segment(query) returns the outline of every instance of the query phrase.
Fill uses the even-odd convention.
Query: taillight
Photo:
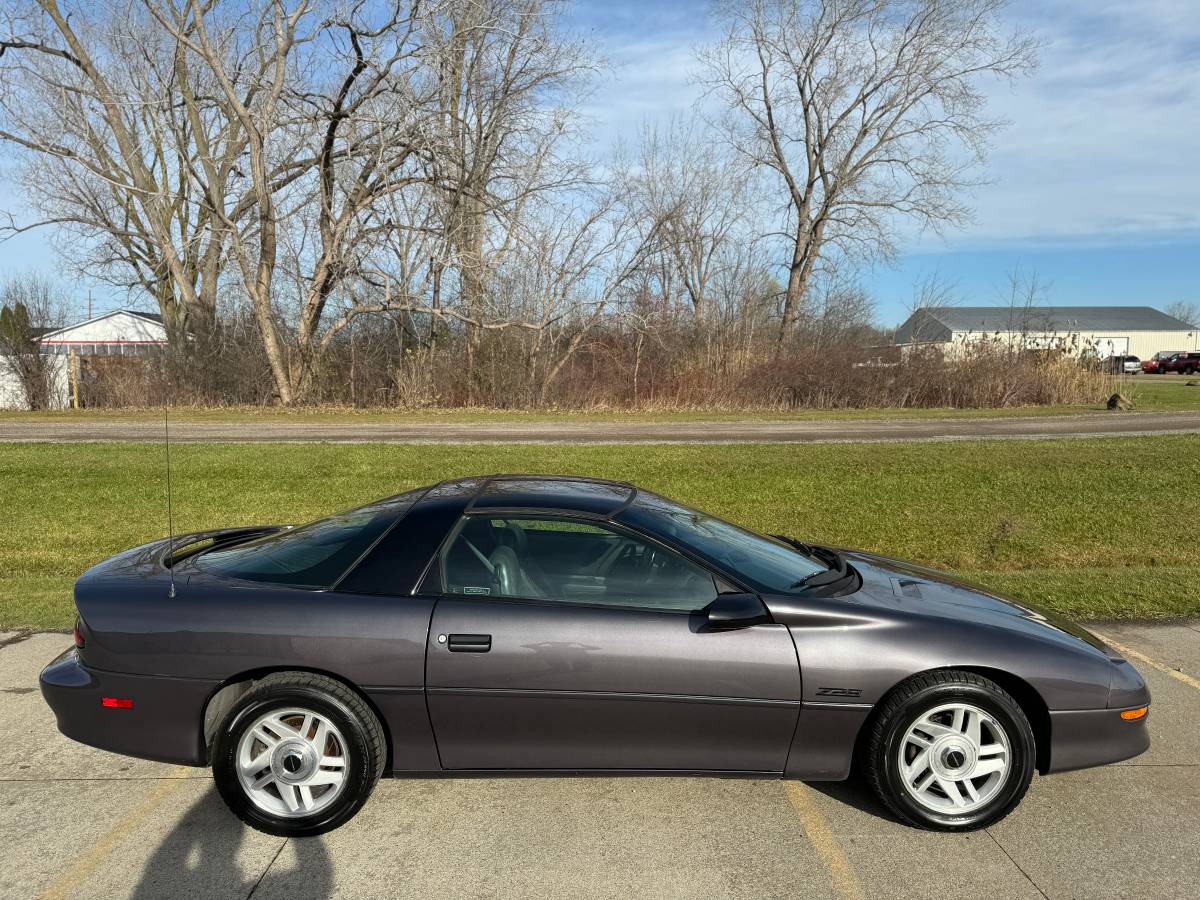
[[[73,631],[73,635],[75,647],[81,649],[85,647],[85,641],[81,626],[81,620],[77,619]]]
[[[128,709],[133,709],[133,700],[128,698],[106,697],[102,697],[102,706],[107,708]]]

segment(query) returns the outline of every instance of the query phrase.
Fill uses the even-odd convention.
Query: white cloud
[[[1012,123],[996,138],[988,174],[995,180],[976,194],[977,222],[952,244],[1043,240],[1095,242],[1162,239],[1179,233],[1200,231],[1200,181],[1195,172],[1196,148],[1200,133],[1200,70],[1200,16],[1180,14],[1185,4],[1119,4],[1071,3],[1047,15],[1031,3],[1014,8],[1014,20],[1035,30],[1045,41],[1039,72],[1010,89],[1002,86],[991,91],[991,109]]]
[[[1068,245],[1167,241],[1200,235],[1200,7],[1192,0],[1116,0],[1069,0],[1052,4],[1022,0],[1008,12],[1013,25],[1032,31],[1045,42],[1039,71],[1023,82],[989,84],[990,112],[1011,122],[995,139],[986,178],[991,182],[974,191],[975,223],[960,232],[913,241],[913,249],[977,248],[1061,243]],[[586,111],[601,147],[619,136],[633,137],[642,121],[688,110],[699,92],[687,79],[694,66],[692,47],[712,37],[701,15],[637,32],[636,18],[622,17],[603,31],[604,51],[613,65],[613,73],[593,96]]]

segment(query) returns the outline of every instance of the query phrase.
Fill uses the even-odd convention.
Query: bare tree
[[[1200,307],[1195,303],[1180,301],[1176,301],[1167,306],[1166,314],[1186,323],[1195,328],[1200,328]]]
[[[470,371],[482,332],[477,323],[491,317],[488,308],[494,298],[488,282],[513,245],[524,211],[541,194],[569,189],[586,181],[586,170],[559,151],[574,130],[576,101],[597,61],[585,43],[561,33],[558,22],[564,3],[559,0],[448,0],[433,16],[428,33],[427,65],[436,73],[438,99],[434,171],[446,253],[435,275],[440,286],[445,270],[454,272],[468,334],[467,365]]]
[[[54,359],[40,342],[41,335],[62,325],[62,317],[60,307],[54,296],[54,287],[47,278],[32,274],[11,277],[0,286],[0,368],[7,370],[20,387],[26,406],[32,410],[46,409],[52,405],[54,370]]]
[[[243,140],[199,107],[215,86],[186,64],[180,49],[133,0],[107,0],[64,11],[56,0],[23,0],[12,3],[0,21],[0,140],[19,154],[27,197],[40,216],[32,221],[0,221],[0,236],[47,225],[62,226],[61,250],[86,273],[126,286],[143,288],[156,300],[172,334],[207,331],[214,316],[226,231],[204,205],[208,194],[222,195],[235,178]],[[196,179],[200,158],[208,162],[214,177],[202,183]]]
[[[660,227],[663,259],[656,262],[669,268],[669,275],[659,278],[664,295],[670,297],[673,284],[683,293],[700,330],[705,331],[714,312],[716,283],[724,266],[729,265],[731,244],[754,243],[754,236],[749,233],[752,205],[746,171],[704,138],[694,123],[675,118],[662,129],[648,125],[643,128],[635,160],[622,166],[621,175],[647,228]]]
[[[822,258],[833,252],[849,257],[889,257],[893,252],[898,221],[909,218],[924,228],[938,229],[962,222],[969,213],[959,198],[961,189],[973,182],[997,122],[987,118],[980,80],[987,75],[1009,78],[1029,71],[1035,62],[1035,42],[1022,34],[1005,32],[999,19],[1006,0],[720,0],[717,12],[725,27],[721,41],[701,52],[702,82],[727,108],[721,124],[731,146],[750,164],[776,176],[786,199],[787,284],[778,336],[779,350],[794,328],[805,294]]]

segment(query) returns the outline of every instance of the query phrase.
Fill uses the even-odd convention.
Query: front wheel
[[[884,702],[871,734],[867,759],[869,780],[882,802],[898,817],[910,825],[934,830],[963,831],[983,828],[1003,818],[1017,806],[1031,782],[1035,757],[1034,735],[1025,714],[1013,698],[992,681],[970,672],[945,671],[920,674],[901,684]]]
[[[382,728],[372,711],[356,693],[333,679],[309,673],[295,672],[273,674],[256,683],[231,710],[216,734],[212,769],[219,794],[233,813],[256,829],[277,836],[311,836],[331,831],[350,819],[365,803],[381,775],[386,754]]]

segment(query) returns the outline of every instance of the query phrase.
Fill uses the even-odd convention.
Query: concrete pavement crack
[[[1049,900],[1049,896],[1040,887],[1012,856],[992,833],[990,829],[985,828],[984,832],[1026,879],[1045,900]]]
[[[251,900],[268,873],[279,857],[283,849],[288,843],[290,839],[285,838],[272,858],[269,864],[265,868],[247,895],[246,900]]]

